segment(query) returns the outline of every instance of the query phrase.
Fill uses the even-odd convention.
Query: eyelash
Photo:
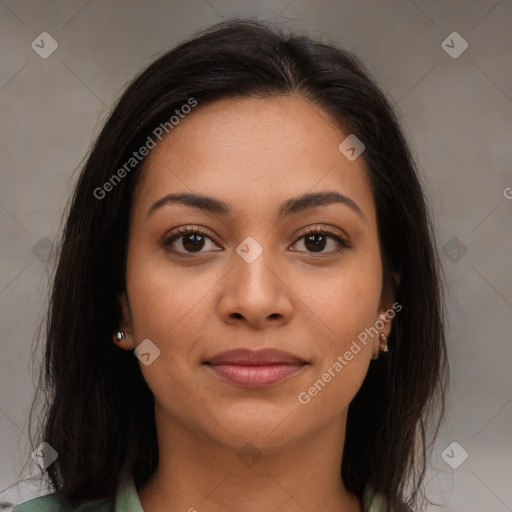
[[[165,238],[163,245],[168,251],[183,257],[195,257],[196,254],[201,254],[201,252],[193,253],[195,252],[179,252],[172,248],[172,245],[176,240],[185,235],[192,234],[202,235],[216,243],[209,235],[207,232],[199,228],[187,226],[182,228],[178,228],[176,232]],[[340,248],[334,251],[317,253],[307,251],[308,254],[327,255],[339,252],[343,249],[349,249],[353,246],[348,241],[326,228],[322,228],[318,226],[314,226],[305,232],[301,233],[294,244],[306,237],[312,235],[326,235],[331,238],[332,238],[339,244]],[[295,251],[299,253],[304,251]]]

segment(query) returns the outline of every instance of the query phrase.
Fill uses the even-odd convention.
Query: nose
[[[270,250],[264,250],[257,258],[252,261],[245,259],[234,251],[232,269],[221,283],[219,306],[219,313],[224,322],[231,324],[244,324],[255,329],[259,329],[269,326],[279,326],[288,323],[292,317],[293,305],[292,297],[293,295],[291,283],[286,283],[286,274],[282,269],[278,268]]]

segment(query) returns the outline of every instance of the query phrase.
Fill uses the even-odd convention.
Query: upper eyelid
[[[312,231],[324,232],[330,236],[348,237],[344,231],[339,228],[336,228],[316,223],[305,227],[298,231],[295,236],[304,236],[308,234]],[[165,239],[176,237],[180,235],[193,234],[197,232],[214,239],[216,235],[211,236],[207,229],[192,225],[186,225],[175,228],[176,232],[164,236]],[[342,232],[341,234],[334,232],[335,229]]]
[[[300,230],[295,236],[301,237],[305,236],[312,232],[318,231],[318,232],[322,233],[324,232],[330,236],[337,237],[344,239],[349,239],[348,235],[342,230],[340,228],[336,228],[331,226],[324,225],[318,223],[310,225]]]

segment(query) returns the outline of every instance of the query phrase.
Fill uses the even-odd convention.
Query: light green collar
[[[121,484],[116,496],[114,512],[143,512],[143,511],[133,479],[129,477]]]
[[[364,512],[379,512],[384,509],[383,506],[383,500],[382,496],[373,492],[371,485],[367,485],[364,491],[363,496],[363,508]]]
[[[119,512],[144,512],[132,477],[130,476],[122,479],[117,491],[115,499],[114,509],[108,506],[107,500],[98,500],[73,508],[62,504],[55,494],[52,494],[33,499],[15,507],[14,512]],[[374,494],[370,486],[367,486],[364,492],[363,499],[363,508],[364,512],[382,512],[383,508],[383,501],[382,496]]]
[[[129,476],[120,487],[116,497],[114,512],[143,512],[143,511],[133,479]],[[371,486],[367,486],[363,495],[363,502],[364,512],[379,512],[382,510],[383,502],[382,497],[373,493]]]

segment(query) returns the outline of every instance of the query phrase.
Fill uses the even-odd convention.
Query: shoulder
[[[76,507],[72,507],[63,503],[55,494],[51,494],[41,497],[35,498],[17,506],[13,510],[13,512],[112,512],[106,500],[97,501]]]
[[[32,499],[15,507],[12,512],[49,512],[53,511],[58,512],[66,512],[70,509],[66,507],[61,503],[61,501],[53,494],[48,495]]]

